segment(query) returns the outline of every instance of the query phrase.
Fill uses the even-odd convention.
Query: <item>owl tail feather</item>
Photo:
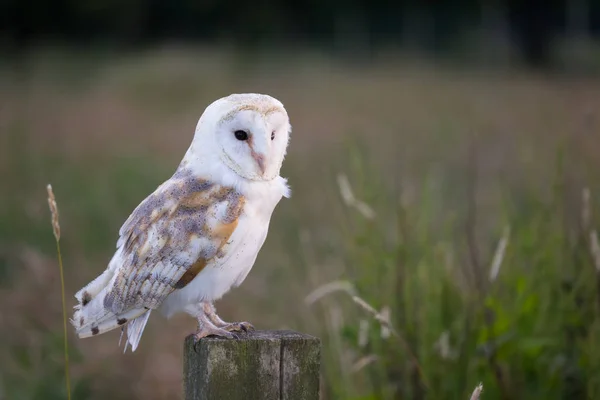
[[[120,314],[115,314],[104,307],[104,299],[108,290],[101,290],[95,297],[88,299],[75,306],[75,311],[71,322],[74,327],[79,338],[85,338],[99,335],[120,327],[125,327],[125,325],[136,320],[136,319],[144,314],[149,315],[148,309],[144,308],[135,308],[124,312]],[[128,338],[136,339],[130,344],[135,344],[137,348],[145,323],[135,323],[131,335],[128,331]],[[134,330],[139,330],[139,334],[133,335]],[[146,315],[142,319],[147,319]]]
[[[131,345],[131,351],[134,352],[138,346],[145,327],[151,313],[150,309],[143,314],[139,317],[132,320],[127,324],[127,341],[124,347],[124,354],[127,350],[128,345]]]

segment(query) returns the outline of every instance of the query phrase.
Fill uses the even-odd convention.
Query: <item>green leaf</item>
[[[545,350],[550,347],[553,347],[557,345],[558,341],[556,338],[548,337],[529,337],[521,339],[517,342],[517,349],[521,352],[530,357],[537,357]]]
[[[539,298],[536,294],[532,294],[528,296],[527,296],[521,308],[521,314],[525,314],[526,315],[536,313],[538,306],[539,302]]]

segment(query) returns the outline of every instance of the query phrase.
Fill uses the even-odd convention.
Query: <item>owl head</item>
[[[191,164],[194,169],[206,170],[221,165],[229,169],[242,178],[253,181],[270,181],[278,176],[286,153],[291,129],[287,113],[281,102],[271,96],[260,94],[233,94],[215,101],[207,107],[198,122],[192,144],[184,160]]]

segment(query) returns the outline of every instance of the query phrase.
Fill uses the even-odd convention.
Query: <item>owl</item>
[[[151,313],[155,310],[166,318],[178,313],[187,313],[198,320],[196,340],[211,335],[234,338],[237,332],[254,329],[249,322],[225,322],[217,315],[214,303],[231,289],[240,285],[249,273],[266,238],[272,213],[282,198],[291,196],[286,179],[280,176],[280,170],[287,150],[291,129],[287,113],[282,103],[267,94],[233,94],[215,101],[207,107],[198,121],[192,142],[174,174],[138,205],[120,228],[115,252],[105,271],[75,294],[77,302],[71,322],[79,338],[93,337],[120,327],[122,337],[126,328],[125,352],[129,344],[135,352]]]

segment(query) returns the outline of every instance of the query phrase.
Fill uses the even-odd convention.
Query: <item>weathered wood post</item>
[[[291,331],[253,331],[239,335],[239,339],[234,340],[212,337],[203,338],[196,343],[191,335],[186,338],[184,348],[184,400],[226,399],[231,400],[261,400],[265,399],[315,400],[319,397],[320,358],[320,340],[312,336]]]

